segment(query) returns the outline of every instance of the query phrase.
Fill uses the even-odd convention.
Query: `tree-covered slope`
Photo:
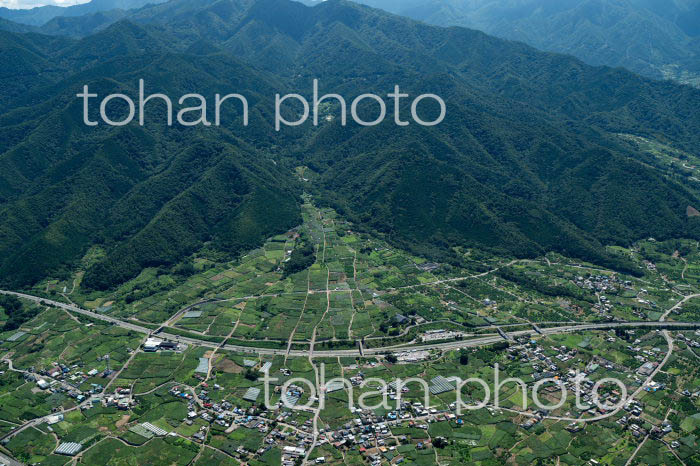
[[[18,23],[2,18],[0,18],[0,30],[17,33],[38,32],[38,28],[24,24]]]
[[[573,55],[593,65],[621,66],[653,78],[670,78],[700,85],[700,2],[684,0],[437,0],[357,0],[362,3],[433,24],[444,26],[463,26],[478,29],[503,38],[522,41],[541,49]]]
[[[151,105],[146,113],[150,125],[119,128],[90,128],[82,124],[82,104],[74,97],[84,84],[101,93],[125,92],[136,96],[134,76],[143,77],[148,85],[175,96],[191,91],[189,77],[198,73],[199,91],[224,90],[234,82],[253,100],[259,92],[271,92],[274,84],[231,57],[174,55],[153,44],[151,35],[133,25],[117,24],[88,44],[77,43],[57,53],[57,59],[66,63],[92,64],[51,88],[55,95],[39,89],[35,92],[50,99],[42,106],[46,113],[22,106],[3,116],[3,126],[23,135],[2,154],[0,237],[3,277],[13,284],[35,281],[49,271],[70,264],[93,244],[102,244],[108,251],[107,258],[86,275],[86,285],[101,288],[131,278],[146,266],[176,262],[210,240],[219,248],[232,253],[254,246],[270,234],[292,228],[298,221],[296,192],[290,179],[233,132],[240,115],[231,109],[222,114],[231,124],[231,131],[211,132],[198,128],[165,127],[164,106]],[[255,108],[251,113],[250,140],[266,141],[273,129]],[[100,43],[120,44],[115,48],[99,47]]]
[[[106,253],[85,275],[85,285],[103,289],[135,276],[143,267],[175,263],[204,245],[231,254],[256,246],[263,238],[298,223],[297,200],[301,190],[293,168],[304,164],[316,173],[313,184],[303,186],[362,226],[385,233],[388,239],[426,254],[450,257],[455,246],[473,246],[526,257],[552,250],[625,269],[625,260],[607,255],[604,244],[627,243],[646,236],[700,238],[696,217],[687,217],[687,206],[700,207],[696,188],[670,180],[649,165],[648,156],[621,142],[616,133],[637,134],[698,154],[700,91],[645,79],[623,70],[589,66],[574,58],[542,52],[472,30],[431,26],[345,1],[330,0],[312,8],[286,0],[209,0],[199,3],[179,0],[143,8],[83,39],[36,40],[44,36],[7,33],[3,43],[32,76],[49,64],[57,70],[50,80],[26,80],[26,92],[4,95],[0,152],[0,277],[14,286],[38,280],[52,270],[72,266],[92,245],[99,244]],[[448,103],[446,120],[435,127],[396,126],[390,100],[386,121],[377,127],[340,126],[339,105],[325,107],[321,125],[273,130],[274,93],[299,92],[309,97],[313,78],[320,79],[322,92],[338,92],[349,100],[367,91],[386,96],[397,84],[413,97],[428,92],[440,95]],[[229,110],[221,127],[165,127],[162,106],[149,107],[146,126],[84,127],[77,94],[85,83],[101,95],[118,91],[136,97],[139,77],[145,79],[148,93],[161,91],[175,98],[192,91],[212,98],[215,92],[240,92],[251,101],[250,126],[240,125],[240,111]],[[404,99],[399,109],[405,120],[410,114],[410,99]],[[419,107],[425,119],[437,110],[426,103]],[[362,105],[359,112],[369,120],[374,108]]]
[[[150,4],[162,3],[165,0],[92,0],[85,3],[66,7],[62,7],[51,5],[36,7],[29,9],[13,9],[0,7],[0,17],[15,22],[35,26],[41,26],[55,18],[66,17],[74,17],[115,10],[124,10],[137,9]]]

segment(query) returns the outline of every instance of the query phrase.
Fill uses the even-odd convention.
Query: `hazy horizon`
[[[12,9],[30,9],[45,6],[57,6],[66,7],[90,2],[90,0],[0,0],[0,7]]]

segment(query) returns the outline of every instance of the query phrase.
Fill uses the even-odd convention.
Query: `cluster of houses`
[[[115,372],[108,368],[101,371],[94,368],[86,372],[82,370],[83,364],[74,364],[70,366],[56,363],[52,367],[40,370],[38,374],[72,386],[76,387],[91,378],[107,378]],[[34,372],[34,368],[30,368],[30,372]]]
[[[694,348],[700,348],[700,342],[694,339],[687,336],[688,335],[679,334],[677,338],[677,340],[684,342],[687,346]],[[700,330],[695,332],[695,336],[700,336]]]
[[[171,395],[188,401],[188,407],[189,409],[186,421],[187,424],[191,425],[193,420],[199,417],[208,422],[217,424],[223,427],[229,427],[231,421],[234,417],[243,413],[242,411],[234,407],[229,401],[223,401],[219,403],[213,402],[209,395],[210,386],[206,383],[202,383],[196,396],[177,386],[172,387],[169,391]],[[218,391],[223,388],[217,384],[214,384],[213,389]],[[201,401],[201,406],[198,412],[197,400]]]
[[[540,389],[545,393],[552,393],[554,398],[558,400],[564,387],[568,393],[578,393],[581,404],[579,408],[581,413],[596,414],[607,414],[606,406],[612,407],[619,403],[621,395],[618,390],[614,390],[598,393],[598,404],[593,403],[595,382],[588,377],[599,370],[601,366],[608,370],[619,369],[611,362],[601,358],[596,358],[588,362],[581,372],[571,367],[578,362],[575,358],[578,354],[577,350],[563,346],[551,348],[559,352],[556,356],[551,357],[546,355],[543,347],[537,345],[537,342],[533,340],[527,345],[509,348],[509,359],[529,363],[533,369],[532,377],[536,381],[544,379],[552,379],[557,381],[544,384]],[[530,428],[539,422],[548,413],[542,412],[535,412],[533,416],[525,420],[521,427]],[[563,363],[567,363],[568,369],[563,368]]]
[[[242,445],[235,450],[242,460],[265,453],[271,448],[282,449],[282,466],[293,466],[306,456],[312,446],[329,445],[337,449],[353,448],[362,453],[370,464],[378,466],[389,456],[396,462],[402,459],[397,447],[412,440],[392,433],[392,428],[398,425],[427,430],[431,422],[451,421],[457,425],[464,424],[455,413],[456,407],[454,403],[444,410],[437,410],[416,402],[402,401],[397,409],[380,415],[373,410],[351,409],[352,419],[334,430],[320,430],[314,440],[313,421],[288,409],[289,405],[294,405],[304,396],[304,389],[291,384],[281,395],[279,386],[274,389],[287,401],[268,411],[261,411],[255,407],[259,400],[260,389],[251,387],[243,398],[254,404],[250,408],[239,408],[228,401],[214,402],[209,396],[209,390],[223,390],[217,383],[212,386],[203,381],[196,389],[176,385],[169,390],[171,395],[187,401],[189,410],[185,421],[189,426],[196,422],[204,425],[190,437],[200,443],[206,441],[208,429],[215,424],[227,432],[242,427],[264,433],[263,444],[255,451],[249,451]],[[533,379],[553,378],[557,383],[544,385],[543,390],[550,390],[558,400],[561,384],[570,394],[578,389],[585,407],[580,414],[606,414],[605,408],[593,406],[593,388],[595,384],[589,377],[602,367],[608,370],[621,370],[616,364],[599,357],[587,361],[583,372],[573,370],[579,363],[579,350],[563,346],[544,349],[536,340],[525,339],[519,346],[511,346],[508,350],[509,359],[531,365]],[[643,404],[635,400],[625,404],[623,416],[617,422],[629,430],[633,436],[640,438],[650,435],[661,438],[673,429],[668,422],[646,431],[641,420]],[[640,356],[649,358],[637,371],[638,375],[646,377],[655,370],[658,350],[640,350]],[[117,389],[113,395],[103,399],[103,403],[127,408],[131,398],[128,389]],[[543,410],[529,412],[530,416],[522,418],[521,427],[528,430],[540,422],[550,413]],[[599,394],[599,400],[610,406],[617,404],[622,396],[615,389]],[[408,351],[398,355],[399,359],[414,360],[430,357],[430,352]],[[350,379],[352,386],[359,386],[366,378],[361,370]],[[399,394],[396,385],[388,384],[387,393],[390,399],[396,400]],[[435,380],[431,388],[444,386],[454,391],[449,379]],[[571,432],[578,432],[584,428],[584,424],[574,422],[565,428]],[[327,392],[342,390],[344,386],[330,384],[325,387]],[[416,443],[416,449],[431,448],[430,443]],[[316,463],[325,463],[325,457],[315,458]],[[630,348],[639,348],[640,340],[636,340]],[[287,376],[292,375],[288,369],[282,369]]]
[[[658,366],[658,360],[662,359],[664,353],[660,348],[656,347],[649,349],[643,349],[639,344],[643,342],[639,339],[636,339],[633,344],[627,346],[627,350],[633,353],[636,353],[634,357],[641,365],[636,372],[638,375],[645,378],[651,375],[655,371]]]
[[[546,417],[548,413],[544,410],[539,409],[541,410],[537,410],[529,416],[525,418],[525,419],[521,424],[520,422],[520,427],[525,428],[523,429],[529,430],[540,422]]]
[[[256,451],[249,451],[242,445],[235,450],[242,460],[253,455],[262,455],[268,450],[276,446],[282,449],[282,466],[293,466],[303,459],[314,443],[313,420],[298,421],[298,415],[280,403],[276,409],[262,412],[254,407],[242,408],[234,406],[228,401],[213,403],[208,398],[208,387],[201,383],[195,396],[189,387],[173,386],[169,395],[188,400],[189,412],[184,422],[191,426],[198,418],[209,424],[218,424],[228,432],[239,427],[256,430],[265,435],[262,446]],[[448,410],[441,411],[423,406],[420,402],[400,402],[400,408],[380,416],[372,410],[352,409],[354,418],[335,430],[320,430],[316,440],[317,447],[327,444],[337,448],[356,448],[367,457],[371,464],[379,465],[384,454],[397,448],[395,444],[409,442],[405,437],[395,438],[390,427],[408,423],[411,427],[428,430],[428,423],[451,420],[459,425],[464,423],[452,412],[457,407],[453,403]],[[282,396],[297,398],[303,396],[303,389],[292,384]],[[206,438],[206,426],[191,436],[194,441],[203,442]],[[349,380],[354,385],[360,385],[365,378],[361,372]],[[389,384],[387,390],[388,395],[394,400],[398,394],[395,387]],[[417,448],[430,448],[430,443],[422,442]],[[329,385],[325,388],[331,392],[341,388]],[[317,464],[325,463],[325,458],[321,457],[314,460]],[[126,392],[119,393],[128,396]]]
[[[63,393],[74,399],[78,402],[82,402],[86,399],[88,395],[100,393],[104,387],[100,384],[96,383],[92,383],[89,390],[83,391],[79,387],[88,380],[99,376],[105,378],[111,375],[112,371],[107,370],[101,372],[95,369],[85,372],[81,370],[81,365],[75,364],[71,366],[67,366],[63,364],[56,364],[51,367],[37,371],[32,367],[29,371],[24,373],[24,379],[28,382],[35,383],[38,389],[49,391],[53,393]]]
[[[114,394],[107,396],[102,399],[103,406],[112,407],[116,407],[120,410],[127,410],[134,406],[135,402],[131,396],[131,390],[128,388],[118,387],[120,388],[116,388]]]
[[[576,285],[581,288],[587,290],[600,293],[616,293],[621,288],[631,289],[631,281],[625,281],[624,283],[620,281],[616,275],[590,275],[588,276],[578,276],[575,281]]]
[[[413,428],[427,430],[430,423],[452,420],[459,424],[464,424],[454,413],[449,410],[438,410],[426,407],[421,402],[400,402],[400,408],[389,412],[383,415],[378,415],[375,411],[367,409],[352,409],[354,418],[335,430],[321,431],[317,443],[321,445],[328,444],[337,449],[356,448],[375,466],[381,464],[383,456],[390,452],[395,453],[398,444],[408,443],[409,439],[405,436],[395,437],[390,428],[401,425],[407,425]],[[429,440],[415,444],[417,449],[425,449],[431,447]],[[395,399],[396,393],[393,389],[389,388],[389,393]],[[451,410],[456,410],[456,405],[452,403]],[[400,459],[399,455],[395,461]]]
[[[574,282],[577,286],[582,289],[597,293],[599,294],[599,302],[592,307],[602,317],[611,320],[613,317],[611,313],[613,309],[613,305],[605,294],[608,293],[616,293],[621,289],[633,290],[631,281],[622,282],[616,275],[604,275],[599,275],[577,276]]]
[[[593,305],[593,310],[599,314],[599,316],[605,319],[609,320],[613,320],[614,316],[612,314],[614,307],[613,305],[606,296],[599,296],[599,302]]]
[[[644,404],[637,400],[632,400],[624,406],[625,413],[621,418],[617,420],[618,424],[629,430],[634,437],[640,440],[649,435],[655,438],[660,439],[674,431],[673,430],[672,424],[666,420],[662,422],[660,426],[652,426],[648,432],[643,426],[648,423],[642,416]],[[677,448],[678,445],[672,447]]]
[[[536,341],[532,340],[529,345],[508,348],[509,353],[508,358],[511,360],[519,360],[520,362],[530,364],[534,372],[532,376],[535,381],[547,378],[553,378],[561,375],[557,364],[552,357],[546,355],[543,347],[537,345]],[[568,361],[576,356],[577,351],[563,346],[559,349],[559,353],[554,358],[562,362]]]

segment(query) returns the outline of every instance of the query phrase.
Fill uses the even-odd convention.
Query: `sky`
[[[0,7],[3,7],[15,9],[24,9],[47,5],[68,6],[84,3],[86,3],[90,0],[0,0]]]

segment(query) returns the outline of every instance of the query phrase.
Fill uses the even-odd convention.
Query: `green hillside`
[[[590,67],[573,58],[543,52],[467,29],[434,27],[345,1],[331,0],[312,8],[286,0],[178,0],[133,11],[123,20],[80,40],[3,32],[3,52],[26,70],[21,77],[5,76],[12,92],[3,91],[0,149],[0,278],[13,288],[40,280],[50,271],[71,268],[91,245],[100,244],[107,254],[88,270],[83,285],[104,290],[136,276],[142,268],[176,263],[204,245],[231,256],[299,223],[299,196],[305,188],[350,219],[415,252],[429,256],[451,257],[454,246],[472,246],[515,256],[535,256],[551,250],[620,269],[631,270],[626,260],[606,254],[603,244],[628,244],[641,238],[700,237],[697,217],[687,217],[687,206],[700,207],[694,182],[674,179],[650,163],[653,156],[621,140],[617,134],[633,134],[698,156],[700,92],[691,88],[651,81],[619,69]],[[432,128],[394,125],[392,104],[384,124],[375,127],[341,126],[336,104],[326,108],[319,128],[309,124],[274,132],[274,93],[299,92],[309,96],[313,78],[319,78],[323,92],[338,92],[350,100],[366,91],[384,95],[398,83],[411,96],[429,92],[441,95],[449,106],[445,122]],[[167,127],[163,123],[164,106],[149,106],[144,127],[133,124],[120,128],[84,126],[77,94],[85,83],[101,95],[116,92],[137,96],[139,78],[145,79],[149,91],[178,96],[195,91],[210,97],[216,92],[241,92],[251,103],[250,126],[240,125],[240,114],[232,110],[221,127]],[[294,175],[294,167],[307,166],[317,182],[308,187]],[[410,115],[410,99],[400,106],[401,115]],[[361,106],[360,113],[369,118],[374,110]],[[425,104],[424,114],[436,111]]]
[[[700,6],[697,2],[680,0],[412,0],[357,0],[361,3],[440,26],[461,26],[473,28],[507,39],[522,41],[539,49],[573,55],[592,65],[622,66],[646,76],[658,79],[665,78],[700,86]]]

